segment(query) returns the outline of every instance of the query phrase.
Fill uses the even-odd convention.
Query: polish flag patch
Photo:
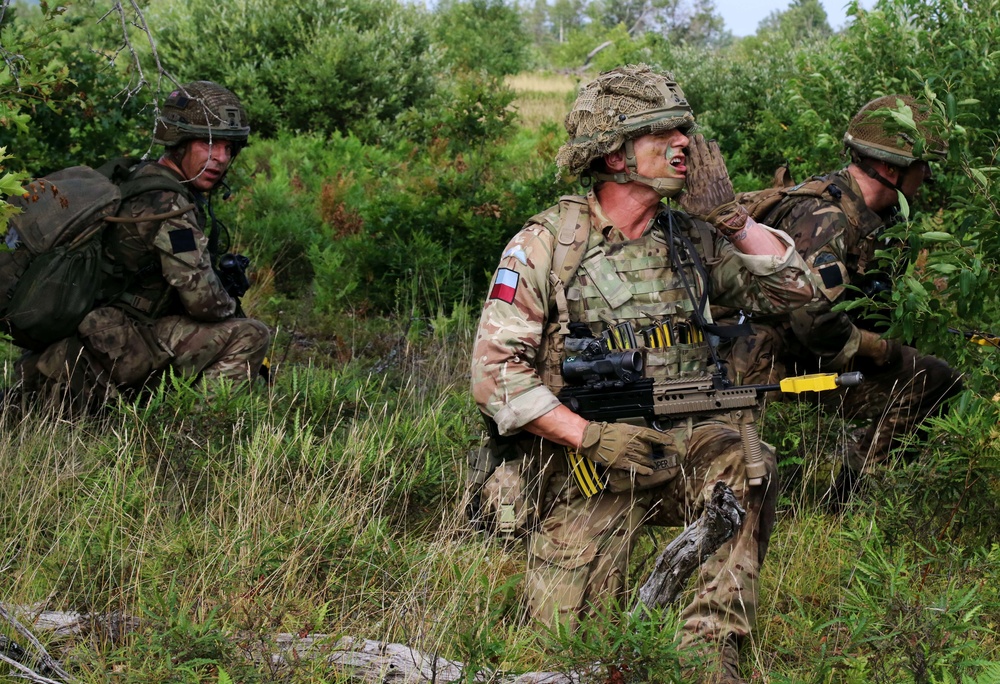
[[[519,280],[519,274],[515,271],[504,268],[499,268],[489,298],[499,300],[511,304],[514,300]]]

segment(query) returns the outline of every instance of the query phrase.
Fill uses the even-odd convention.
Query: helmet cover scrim
[[[648,134],[679,128],[686,133],[694,127],[694,119],[691,108],[672,75],[653,72],[649,66],[641,64],[621,67],[601,74],[595,79],[582,87],[573,107],[565,119],[565,126],[570,138],[559,150],[556,160],[558,166],[574,176],[587,172],[593,160],[620,149],[626,141]]]
[[[192,139],[219,139],[246,143],[250,130],[245,111],[236,95],[222,86],[210,81],[194,81],[181,86],[169,94],[156,123],[153,142],[170,147]]]
[[[895,166],[907,167],[917,160],[942,160],[947,154],[947,145],[931,122],[929,108],[911,97],[902,95],[890,95],[874,99],[866,104],[851,121],[844,137],[844,143],[856,155],[885,162]]]

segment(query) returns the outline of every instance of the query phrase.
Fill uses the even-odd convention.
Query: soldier
[[[748,384],[770,382],[791,372],[857,370],[866,376],[862,388],[852,393],[847,416],[867,418],[873,421],[861,443],[850,449],[830,493],[832,509],[839,510],[856,488],[865,469],[885,461],[893,448],[902,444],[926,416],[941,409],[941,402],[962,390],[960,376],[943,361],[860,326],[846,313],[832,310],[835,305],[857,295],[848,285],[873,292],[888,285],[888,279],[873,278],[868,272],[885,222],[898,208],[900,195],[911,201],[932,172],[928,161],[944,159],[947,148],[930,125],[928,109],[907,96],[889,95],[868,102],[851,121],[844,138],[852,160],[846,168],[806,183],[768,212],[762,219],[790,234],[815,277],[817,292],[813,302],[789,314],[765,315],[754,318],[755,336],[735,340],[724,352],[738,380]],[[893,124],[889,109],[912,116],[918,133],[917,137]]]
[[[583,87],[565,123],[570,138],[557,155],[558,166],[595,183],[587,196],[570,196],[530,220],[505,248],[482,313],[472,359],[472,387],[476,401],[502,438],[526,455],[527,469],[539,474],[528,483],[539,492],[538,524],[528,535],[527,597],[530,614],[547,625],[559,622],[571,628],[624,598],[629,553],[643,523],[681,525],[698,515],[717,480],[728,484],[749,514],[741,531],[702,566],[694,598],[684,611],[682,643],[690,657],[689,669],[701,653],[711,661],[705,681],[737,683],[737,639],[748,636],[756,616],[758,575],[773,523],[775,502],[774,451],[764,445],[767,478],[758,486],[749,486],[737,427],[717,417],[681,421],[663,433],[640,424],[589,422],[560,403],[556,394],[565,383],[559,368],[572,338],[601,335],[611,328],[644,344],[641,332],[666,325],[672,331],[708,328],[706,299],[771,313],[802,305],[813,297],[804,266],[788,236],[752,221],[733,201],[732,187],[717,148],[699,136],[689,137],[695,119],[674,78],[640,65],[610,70]],[[674,346],[644,349],[648,375],[657,379],[705,377],[713,353],[700,333]],[[568,449],[606,469],[605,488],[589,497],[576,485],[567,465]],[[722,203],[706,223],[667,207],[661,199],[678,196],[687,181],[686,208],[699,215]]]
[[[39,353],[28,354],[18,362],[24,389],[69,402],[76,411],[96,409],[122,389],[140,389],[155,373],[170,368],[180,376],[247,381],[258,374],[271,335],[264,323],[243,316],[238,299],[229,293],[213,267],[213,243],[218,243],[224,227],[213,216],[211,198],[237,153],[246,142],[250,131],[242,105],[233,93],[214,82],[198,81],[185,84],[170,94],[155,125],[154,142],[166,146],[161,158],[118,170],[124,199],[116,221],[104,236],[103,256],[112,279],[103,289],[99,303],[78,326],[78,336],[58,341]],[[212,219],[211,238],[205,236],[207,219]]]

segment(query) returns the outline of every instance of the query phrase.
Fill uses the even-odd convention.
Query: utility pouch
[[[492,420],[484,417],[489,434],[480,445],[469,452],[466,499],[466,509],[469,520],[478,529],[490,532],[501,538],[510,539],[526,534],[537,518],[534,512],[533,498],[529,493],[530,483],[536,480],[531,474],[531,460],[518,445],[523,435],[501,436]]]

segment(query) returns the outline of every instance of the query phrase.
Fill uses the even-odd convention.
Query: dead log
[[[641,611],[644,606],[650,608],[666,606],[674,603],[682,592],[689,576],[725,543],[734,536],[742,524],[746,514],[730,488],[721,482],[717,482],[701,517],[682,531],[665,549],[656,560],[653,572],[639,591],[639,604],[634,611]]]
[[[584,671],[566,672],[531,672],[515,676],[483,670],[466,679],[464,663],[424,653],[404,645],[344,637],[334,642],[332,635],[318,634],[303,638],[292,634],[278,634],[275,639],[276,651],[265,655],[274,668],[288,667],[300,662],[323,658],[331,669],[353,681],[387,684],[443,684],[459,681],[482,682],[486,684],[579,684],[608,681],[609,673],[600,664]],[[723,544],[734,536],[745,518],[745,513],[728,486],[720,482],[716,485],[701,517],[675,538],[657,558],[653,572],[640,590],[636,611],[669,605],[677,600],[691,574]],[[96,624],[115,623],[123,632],[135,627],[134,621],[124,618],[95,618],[77,613],[62,613],[55,611],[31,611],[15,610],[21,616],[30,615],[34,628],[74,635],[84,633]],[[30,643],[54,665],[65,682],[71,679],[32,636]],[[2,611],[0,616],[18,626],[10,611]],[[34,681],[59,684],[42,676]],[[18,630],[22,635],[29,634],[22,625]]]

